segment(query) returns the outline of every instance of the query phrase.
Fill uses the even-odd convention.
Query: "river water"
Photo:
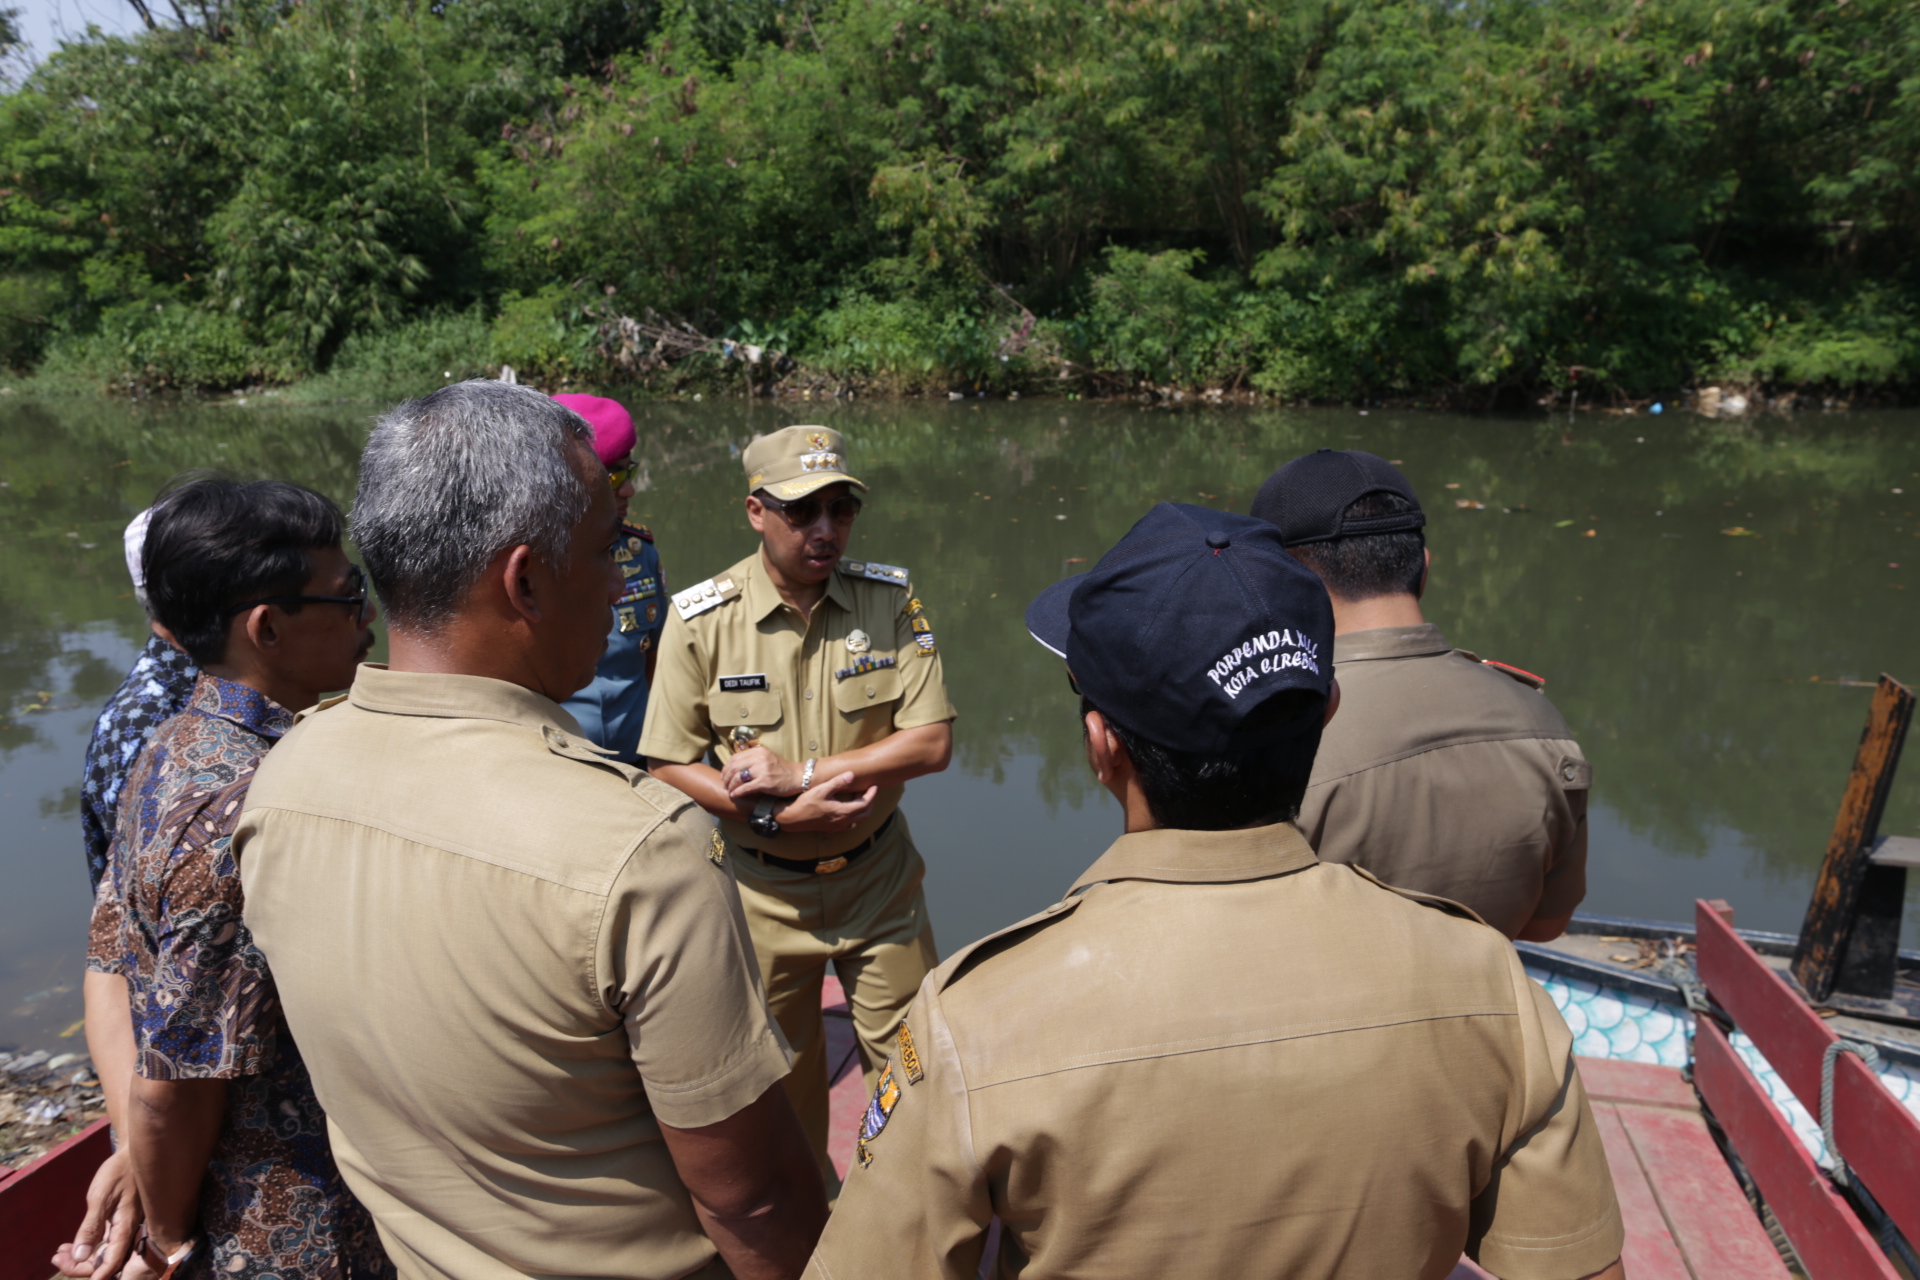
[[[1363,448],[1399,462],[1426,503],[1434,562],[1426,610],[1455,644],[1541,674],[1595,765],[1588,911],[1681,920],[1699,895],[1728,898],[1745,927],[1797,930],[1879,672],[1920,680],[1920,412],[1860,413],[1718,421],[1678,415],[1494,419],[1379,410],[1149,410],[1129,406],[974,401],[841,406],[667,403],[637,408],[643,488],[632,510],[654,529],[674,589],[722,570],[754,545],[741,510],[739,448],[755,434],[797,421],[826,421],[850,435],[856,472],[873,487],[852,554],[908,567],[933,621],[959,716],[953,768],[909,785],[906,804],[929,865],[928,898],[944,951],[1050,903],[1119,831],[1118,806],[1090,784],[1062,665],[1026,636],[1021,613],[1038,589],[1091,564],[1156,500],[1180,500],[1242,510],[1273,467],[1314,447]],[[146,630],[122,563],[120,528],[171,477],[192,467],[297,480],[346,502],[373,405],[296,408],[263,401],[151,406],[104,400],[40,401],[0,396],[0,955],[0,1048],[76,1048],[88,899],[77,812],[81,758],[95,711],[119,683]],[[1920,835],[1920,784],[1898,781],[1883,831]]]

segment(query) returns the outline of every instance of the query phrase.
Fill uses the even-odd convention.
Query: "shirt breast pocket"
[[[858,715],[871,708],[896,703],[903,693],[901,677],[897,666],[888,666],[836,678],[834,689],[834,704],[837,711],[845,715]]]
[[[777,726],[783,718],[783,709],[778,691],[774,689],[723,692],[717,684],[709,693],[709,713],[712,724],[725,736],[728,730],[738,725],[763,730]]]

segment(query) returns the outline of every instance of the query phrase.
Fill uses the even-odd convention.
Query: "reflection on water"
[[[1028,403],[792,407],[744,404],[643,406],[636,415],[645,467],[634,513],[653,527],[675,588],[724,569],[753,545],[740,506],[739,446],[761,430],[826,417],[852,437],[857,472],[874,487],[854,553],[909,567],[934,624],[960,717],[953,770],[908,788],[938,934],[947,950],[1051,902],[1117,832],[1117,809],[1091,786],[1061,665],[1026,636],[1021,611],[1041,586],[1090,565],[1156,499],[1243,509],[1273,466],[1317,446],[1365,448],[1399,461],[1427,503],[1434,566],[1428,611],[1456,644],[1540,673],[1596,765],[1589,910],[1682,920],[1695,896],[1726,896],[1750,926],[1796,929],[1866,712],[1869,682],[1882,670],[1920,679],[1914,644],[1920,553],[1920,413],[1862,414],[1742,423],[1646,417],[1514,421],[1375,411],[1221,410],[1190,413]],[[79,763],[94,711],[117,684],[145,632],[121,562],[120,527],[172,475],[195,466],[299,480],[346,501],[371,407],[299,410],[225,404],[145,408],[101,401],[28,402],[0,398],[0,819],[9,837],[0,850],[0,1047],[52,1044],[76,1024],[87,900],[77,817]],[[1886,830],[1920,833],[1920,785],[1897,784]]]

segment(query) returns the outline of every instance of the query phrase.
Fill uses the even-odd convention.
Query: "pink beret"
[[[584,418],[593,429],[595,450],[602,463],[610,467],[630,454],[636,442],[636,434],[629,411],[614,400],[590,395],[566,393],[550,397]]]

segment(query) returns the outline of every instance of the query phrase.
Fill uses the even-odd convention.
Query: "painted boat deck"
[[[1579,1066],[1610,1163],[1626,1229],[1625,1266],[1633,1280],[1789,1280],[1786,1269],[1707,1129],[1693,1090],[1674,1067],[1582,1057]],[[853,1157],[865,1095],[850,1014],[838,982],[829,974],[823,996],[831,1092],[829,1153],[843,1178]],[[1464,1258],[1448,1280],[1475,1280],[1488,1274]]]
[[[854,1157],[859,1127],[867,1098],[850,1012],[841,985],[830,972],[825,978],[822,999],[830,1091],[828,1152],[837,1173],[844,1178]]]
[[[1584,1057],[1577,1061],[1607,1153],[1626,1232],[1623,1260],[1631,1280],[1789,1280],[1790,1276],[1706,1127],[1693,1090],[1675,1067]],[[1476,1280],[1489,1274],[1464,1258],[1447,1280]]]

